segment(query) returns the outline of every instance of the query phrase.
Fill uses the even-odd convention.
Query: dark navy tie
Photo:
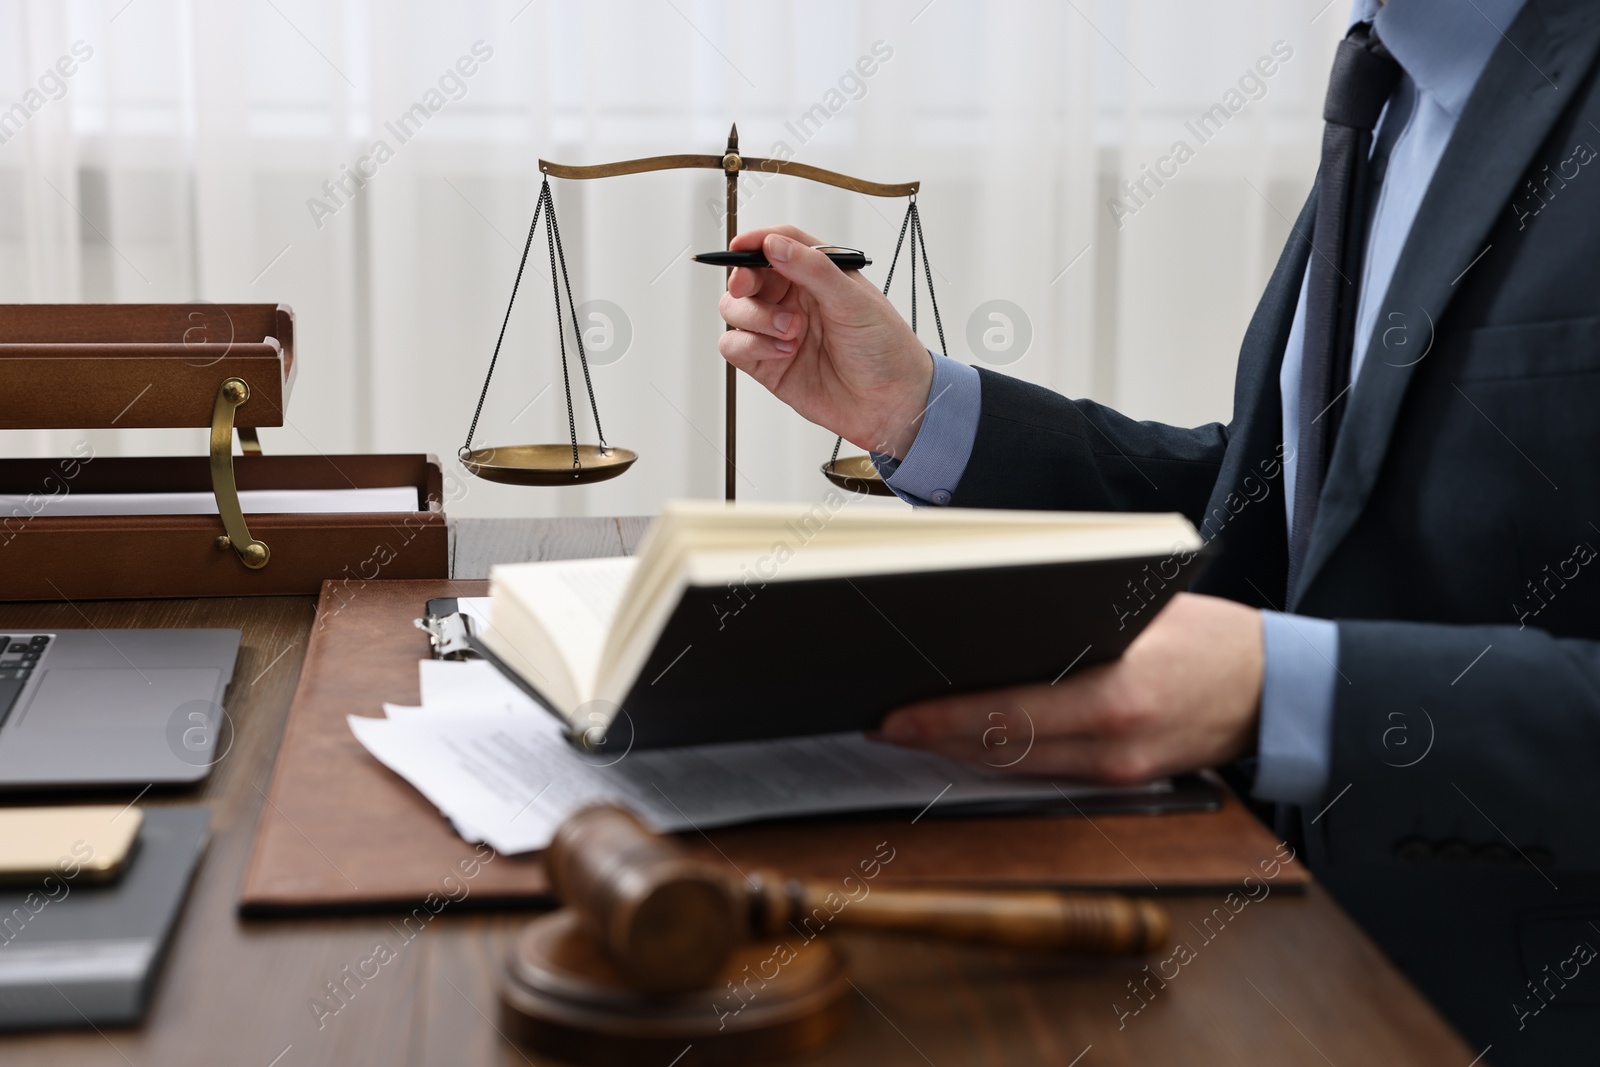
[[[1400,76],[1400,67],[1377,38],[1370,23],[1361,23],[1341,42],[1336,53],[1324,106],[1325,121],[1312,252],[1308,267],[1293,518],[1289,550],[1288,591],[1293,595],[1303,566],[1350,379],[1351,354],[1368,215],[1369,165],[1373,129]]]

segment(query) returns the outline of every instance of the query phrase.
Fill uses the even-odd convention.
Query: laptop
[[[0,630],[0,790],[189,783],[203,779],[232,743],[232,727],[221,705],[238,657],[240,631],[226,629]]]

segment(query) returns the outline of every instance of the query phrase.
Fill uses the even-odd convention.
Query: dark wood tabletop
[[[236,730],[232,746],[206,782],[196,789],[144,793],[140,805],[203,803],[211,808],[212,839],[141,1026],[0,1035],[0,1063],[24,1065],[431,1065],[544,1064],[552,1062],[507,1042],[498,1027],[497,981],[507,947],[529,912],[446,910],[408,942],[383,914],[244,921],[236,915],[238,889],[313,619],[311,597],[0,604],[0,632],[9,627],[233,627],[244,633],[240,658],[226,707]],[[895,1065],[1326,1064],[1436,1064],[1465,1067],[1474,1055],[1319,886],[1301,893],[1275,892],[1217,920],[1221,894],[1167,897],[1176,929],[1174,949],[1143,960],[1059,958],[861,934],[841,935],[855,988],[852,1017],[839,1043],[798,1063]],[[633,549],[645,525],[639,519],[460,520],[452,548],[456,577],[483,577],[496,561],[625,554]],[[402,947],[373,976],[336,1001],[328,989],[369,957],[380,941]],[[101,802],[132,802],[138,790],[93,796]]]

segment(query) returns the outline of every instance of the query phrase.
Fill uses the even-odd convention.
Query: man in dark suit
[[[1189,429],[1133,421],[1107,408],[929,354],[874,286],[809,249],[817,240],[788,226],[742,234],[732,246],[765,249],[772,271],[735,271],[723,300],[723,355],[805,416],[874,451],[886,480],[901,496],[926,506],[1183,511],[1221,550],[1194,586],[1153,620],[1120,661],[1047,685],[953,698],[896,711],[884,723],[890,739],[979,760],[992,715],[1027,707],[1039,739],[1019,771],[1121,782],[1239,762],[1257,798],[1276,804],[1279,831],[1301,839],[1317,875],[1494,1063],[1594,1062],[1600,1055],[1600,331],[1600,5],[1574,0],[1358,1],[1330,81],[1320,175],[1242,341],[1232,421]]]

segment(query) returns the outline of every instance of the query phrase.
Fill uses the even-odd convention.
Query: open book
[[[564,719],[570,739],[588,748],[616,750],[872,729],[897,705],[942,695],[1052,679],[1117,656],[1169,598],[1192,580],[1203,542],[1180,515],[854,508],[839,494],[815,505],[670,502],[648,532],[636,557],[513,564],[492,569],[490,617],[476,635],[495,664]]]

